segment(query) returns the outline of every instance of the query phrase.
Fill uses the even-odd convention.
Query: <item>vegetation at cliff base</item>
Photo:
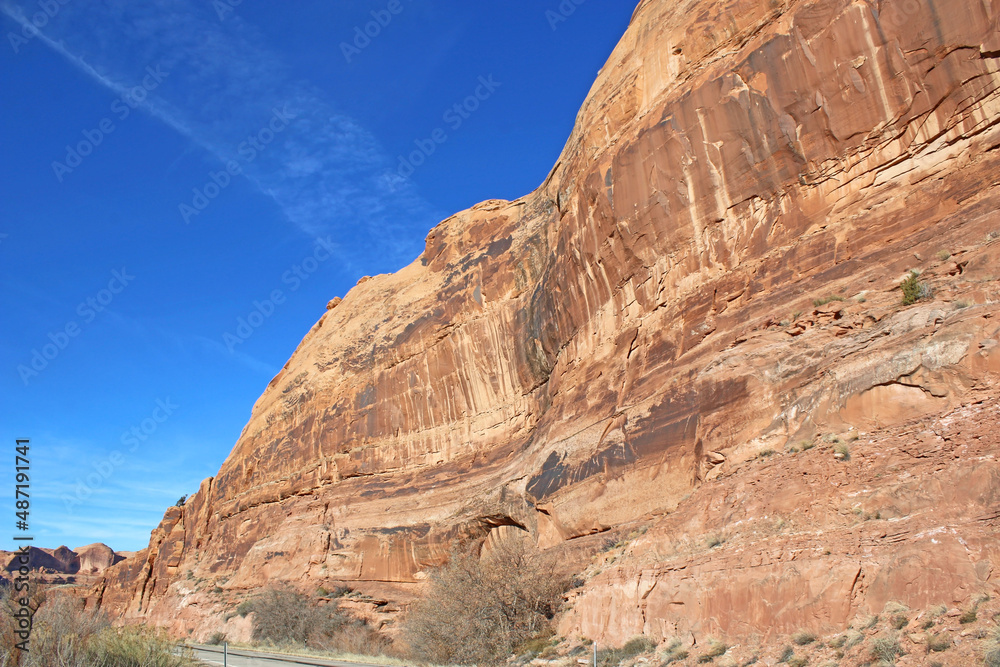
[[[427,596],[412,608],[406,620],[405,639],[413,657],[437,664],[495,664],[505,660],[532,639],[547,632],[552,619],[559,607],[566,584],[552,576],[552,568],[546,567],[541,556],[524,541],[511,538],[490,547],[481,557],[479,545],[453,552],[448,563],[433,574]]]
[[[22,640],[16,635],[13,614],[17,605],[9,589],[5,587],[0,594],[0,664],[4,667],[195,667],[198,663],[186,657],[174,654],[176,644],[164,635],[148,628],[140,627],[114,628],[102,614],[84,610],[79,600],[64,595],[49,595],[37,590],[32,596],[31,608],[36,609],[28,652],[19,650],[16,645]]]
[[[253,638],[255,642],[284,647],[301,647],[326,651],[347,652],[368,655],[381,655],[390,652],[392,641],[362,620],[344,614],[336,602],[322,602],[312,597],[287,588],[269,588],[251,601],[239,605],[243,616],[253,612]]]

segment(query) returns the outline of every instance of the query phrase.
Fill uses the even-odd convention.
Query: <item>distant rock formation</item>
[[[335,299],[255,405],[250,421],[217,476],[205,480],[183,507],[170,507],[143,552],[107,569],[90,601],[122,619],[159,624],[179,634],[231,631],[225,619],[246,592],[278,580],[307,588],[348,586],[368,593],[375,613],[393,613],[420,592],[428,568],[442,562],[454,540],[525,529],[543,549],[560,550],[565,568],[589,573],[563,620],[563,631],[615,644],[637,633],[766,634],[771,628],[842,629],[855,613],[880,610],[886,598],[953,601],[980,589],[998,592],[996,387],[1000,384],[1000,56],[999,5],[977,0],[644,0],[585,102],[561,157],[540,189],[517,201],[487,201],[438,224],[417,261],[395,274],[374,276]],[[899,284],[916,270],[926,298],[904,307]],[[601,573],[587,567],[609,543],[631,545]]]
[[[53,549],[29,547],[29,561],[31,570],[44,581],[78,583],[90,582],[93,576],[102,574],[110,567],[124,560],[129,553],[119,554],[103,543],[96,543],[72,550],[64,546]],[[21,567],[19,556],[16,552],[0,551],[0,578],[8,578]],[[63,575],[77,575],[68,580]]]

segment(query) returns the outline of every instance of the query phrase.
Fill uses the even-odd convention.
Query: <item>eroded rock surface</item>
[[[565,550],[567,567],[585,567],[605,532],[649,520],[657,524],[636,548],[647,554],[589,582],[563,627],[617,641],[639,628],[666,632],[682,599],[690,630],[714,625],[732,631],[785,626],[789,598],[811,590],[815,624],[835,623],[890,591],[924,599],[981,586],[993,587],[997,519],[979,511],[997,475],[994,439],[941,447],[917,433],[900,435],[895,451],[923,451],[956,488],[937,496],[958,521],[979,521],[976,545],[939,547],[931,537],[897,539],[850,527],[850,501],[825,494],[814,540],[782,538],[742,552],[692,554],[684,566],[693,578],[671,574],[680,557],[655,545],[672,543],[673,531],[717,531],[705,521],[745,495],[713,496],[712,483],[752,484],[754,456],[832,433],[879,433],[969,406],[997,382],[1000,282],[1000,128],[998,0],[848,2],[844,0],[644,0],[586,100],[566,148],[545,184],[522,200],[486,202],[442,222],[428,236],[424,254],[399,273],[365,279],[326,311],[264,393],[226,463],[183,507],[169,509],[146,550],[111,568],[90,598],[122,619],[145,619],[179,632],[213,633],[244,593],[274,580],[330,589],[342,583],[365,592],[376,611],[392,612],[418,592],[426,568],[441,561],[454,538],[524,527],[543,548]],[[788,477],[767,476],[768,492],[805,507],[833,482],[869,489],[868,469],[827,455],[796,458]],[[935,296],[903,308],[898,285],[915,268]],[[867,548],[881,563],[904,558],[890,586],[857,562]],[[927,490],[899,482],[900,507],[918,507]],[[763,521],[772,508],[763,502],[740,509],[744,521]],[[772,568],[762,584],[745,572],[746,557]],[[671,514],[693,492],[710,504]],[[947,448],[960,446],[975,457],[953,465]],[[753,609],[739,625],[729,608]],[[785,564],[809,553],[794,576]],[[757,588],[784,602],[762,604]],[[952,575],[920,576],[926,566]]]

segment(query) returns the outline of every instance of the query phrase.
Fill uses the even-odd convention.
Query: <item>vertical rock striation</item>
[[[1000,45],[998,0],[815,0],[644,0],[586,100],[559,162],[539,189],[518,201],[489,201],[447,219],[429,233],[423,255],[398,273],[363,280],[323,315],[254,407],[251,418],[223,467],[181,508],[170,508],[145,551],[109,569],[91,599],[124,619],[146,619],[182,632],[210,633],[240,593],[274,580],[330,588],[339,581],[367,591],[387,608],[416,594],[425,568],[441,561],[454,539],[518,527],[529,531],[541,546],[585,557],[600,533],[671,513],[687,495],[740,472],[757,453],[831,433],[876,432],[967,405],[997,381],[1000,237]],[[669,596],[646,608],[621,591],[668,585],[671,569],[635,565],[589,583],[566,627],[615,640],[642,628],[665,632],[671,611]],[[826,603],[841,610],[815,622],[834,623],[867,603],[849,583],[857,568],[840,561]],[[915,268],[936,296],[904,309],[897,285]],[[737,629],[712,610],[719,598],[687,613],[695,627]],[[775,613],[760,611],[743,631],[775,621]],[[996,471],[995,451],[986,448],[980,465]],[[731,598],[737,610],[753,601]]]

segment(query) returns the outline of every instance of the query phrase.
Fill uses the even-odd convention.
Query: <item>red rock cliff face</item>
[[[182,507],[169,510],[145,551],[111,569],[93,599],[124,618],[146,618],[180,632],[211,633],[239,593],[277,579],[310,586],[346,582],[388,600],[405,600],[454,538],[521,525],[543,546],[583,555],[598,542],[592,535],[672,512],[684,497],[734,475],[759,452],[831,433],[873,432],[968,404],[996,383],[1000,365],[998,309],[1000,174],[1000,1],[645,0],[591,91],[558,164],[541,188],[521,200],[484,202],[437,225],[418,261],[397,273],[363,280],[321,318],[254,407],[252,417],[221,470]],[[665,633],[672,609],[669,595],[647,609],[639,582],[667,589],[671,573],[645,564],[591,581],[565,629],[615,640],[640,630]],[[836,623],[866,604],[865,597],[836,579],[836,610],[814,623]],[[898,285],[910,269],[919,269],[935,297],[903,308]],[[736,630],[708,604],[684,612],[694,627]],[[978,464],[996,478],[995,449],[985,449]],[[776,615],[761,611],[744,630],[769,624]],[[996,548],[964,558],[997,563]],[[987,500],[979,494],[964,506],[970,517]]]

